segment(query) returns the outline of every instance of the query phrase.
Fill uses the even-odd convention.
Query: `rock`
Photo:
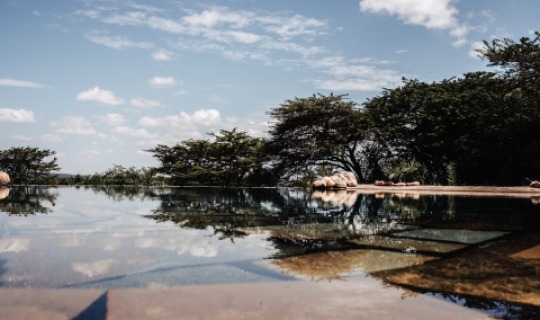
[[[329,177],[324,177],[320,180],[323,180],[325,183],[325,185],[327,188],[331,188],[335,187],[335,182]]]
[[[406,182],[406,186],[420,186],[420,182],[416,181],[412,181],[414,182]]]
[[[403,182],[397,182],[399,183],[395,183],[394,186],[401,187],[405,186],[407,185]]]
[[[344,172],[343,175],[344,176],[348,179],[347,186],[350,187],[356,187],[358,184],[357,180],[355,176],[352,172]]]
[[[0,187],[0,200],[7,198],[9,195],[10,189],[7,187]]]
[[[530,187],[535,188],[540,188],[540,181],[533,181],[530,183]]]
[[[0,171],[0,186],[5,186],[9,185],[10,181],[10,177],[9,176],[6,172]]]
[[[324,181],[322,180],[317,180],[313,182],[312,187],[315,189],[322,189],[320,188],[324,189],[326,186]]]
[[[342,179],[338,176],[336,175],[329,178],[335,182],[334,188],[347,188],[347,183]]]
[[[348,187],[356,187],[358,184],[356,178],[352,172],[347,172],[343,173],[337,173],[332,176],[326,176],[320,179],[313,182],[311,186],[315,189],[321,189],[330,188],[345,189]]]
[[[374,183],[375,186],[385,186],[386,184],[386,182],[381,180],[376,180]]]

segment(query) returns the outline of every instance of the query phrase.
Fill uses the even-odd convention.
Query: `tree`
[[[478,50],[482,58],[489,60],[489,66],[502,68],[500,76],[507,84],[507,90],[505,90],[505,98],[508,102],[507,107],[511,115],[511,134],[515,139],[509,144],[512,149],[512,162],[514,166],[512,170],[516,178],[527,179],[540,179],[540,162],[536,159],[540,158],[540,136],[537,131],[540,125],[540,32],[536,31],[533,38],[523,37],[516,41],[507,38],[501,39],[493,39],[490,43],[484,40],[484,47]]]
[[[6,171],[10,176],[12,181],[17,184],[39,183],[44,179],[49,176],[51,171],[57,171],[61,169],[56,162],[57,158],[55,157],[51,160],[45,160],[45,159],[53,156],[57,153],[48,149],[41,150],[41,149],[34,147],[13,147],[9,149],[0,151],[0,170]]]
[[[235,128],[231,130],[221,130],[217,133],[208,134],[213,138],[213,141],[192,139],[181,142],[173,146],[160,145],[147,151],[154,153],[154,157],[161,162],[161,166],[156,168],[156,172],[169,176],[170,183],[177,185],[224,185],[228,186],[251,185],[270,185],[275,183],[273,176],[265,164],[266,158],[262,151],[264,139],[251,137],[245,132],[239,131]]]
[[[354,172],[359,180],[363,181],[365,177],[368,163],[365,151],[373,151],[368,144],[369,140],[368,125],[361,110],[357,108],[354,102],[346,100],[346,95],[326,96],[318,94],[311,97],[288,100],[278,108],[274,109],[269,113],[272,119],[270,132],[269,151],[277,157],[276,167],[286,172],[286,177],[299,177],[307,180],[311,180],[317,168],[322,166]]]

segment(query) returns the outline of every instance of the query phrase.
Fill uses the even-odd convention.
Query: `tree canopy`
[[[0,170],[8,173],[13,184],[24,184],[44,182],[50,175],[51,171],[57,171],[61,169],[58,165],[56,157],[53,157],[56,153],[57,152],[47,149],[40,149],[36,147],[13,147],[7,150],[0,150]],[[45,159],[52,157],[53,158],[49,160]]]
[[[274,185],[276,181],[274,175],[265,165],[265,156],[262,151],[264,139],[251,137],[245,132],[235,130],[222,130],[218,133],[209,134],[213,141],[208,140],[194,139],[183,141],[173,146],[160,145],[147,151],[154,153],[154,157],[161,162],[161,167],[157,168],[157,172],[169,177],[170,183],[178,185],[209,185],[220,186],[263,185]]]
[[[295,176],[310,180],[317,169],[338,169],[355,172],[359,180],[364,180],[365,176],[370,174],[367,164],[369,162],[370,140],[369,127],[363,112],[351,101],[344,95],[334,95],[326,96],[319,94],[311,97],[288,100],[278,108],[272,109],[269,114],[271,118],[270,139],[268,145],[269,152],[276,156],[276,166],[286,173],[288,177]]]

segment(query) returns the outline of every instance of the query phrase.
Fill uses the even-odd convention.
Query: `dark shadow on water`
[[[73,320],[103,320],[107,319],[107,309],[108,295],[108,291],[107,291],[99,297],[94,301],[85,309],[78,315],[71,319]]]

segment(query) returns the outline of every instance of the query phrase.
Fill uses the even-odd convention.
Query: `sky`
[[[113,0],[0,0],[0,128],[2,132],[0,150],[28,146],[54,150],[62,173],[90,174],[104,171],[116,165],[141,168],[160,165],[147,150],[160,144],[171,145],[189,139],[211,139],[208,133],[237,128],[259,138],[267,135],[270,119],[267,113],[290,99],[308,97],[314,94],[345,94],[358,105],[381,94],[383,88],[394,88],[400,85],[403,77],[428,82],[458,77],[467,72],[491,70],[475,51],[485,39],[529,37],[540,30],[540,1],[534,0],[325,0],[208,0],[186,1],[164,0],[149,1]]]

